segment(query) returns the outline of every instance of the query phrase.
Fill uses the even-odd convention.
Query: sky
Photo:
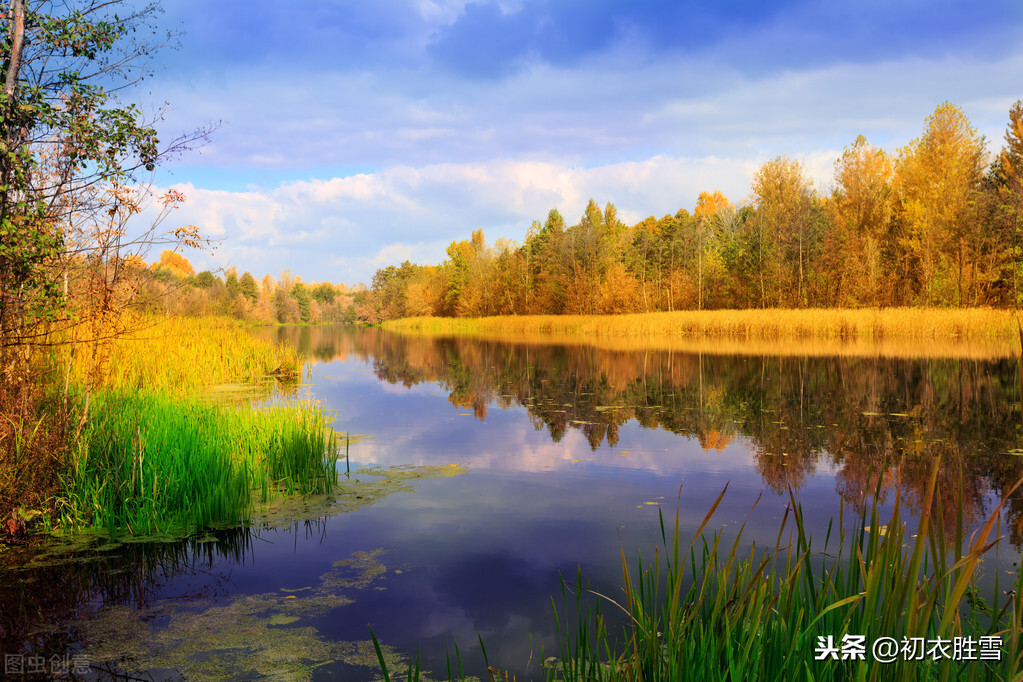
[[[693,208],[700,191],[722,190],[737,205],[748,199],[752,175],[763,162],[784,154],[800,161],[820,192],[830,191],[834,160],[860,135],[893,153],[922,133],[927,118],[944,100],[959,106],[995,152],[1001,148],[1011,104],[1023,96],[1023,4],[1017,0],[725,0],[711,1],[513,0],[308,0],[304,2],[164,0],[160,26],[180,31],[177,45],[154,56],[155,74],[132,94],[145,109],[169,105],[158,125],[163,140],[211,124],[216,127],[206,145],[171,159],[152,178],[156,189],[176,188],[188,198],[164,225],[194,224],[215,242],[212,251],[184,253],[198,270],[234,267],[260,277],[288,270],[308,282],[369,283],[377,269],[404,261],[439,264],[448,245],[482,228],[489,241],[505,238],[521,242],[530,224],[557,207],[570,224],[577,222],[588,200],[614,203],[625,223]]]

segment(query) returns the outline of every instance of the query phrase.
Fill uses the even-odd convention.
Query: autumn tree
[[[148,28],[159,7],[152,3],[137,9],[117,0],[90,0],[55,3],[40,0],[12,0],[0,23],[0,248],[0,342],[8,349],[39,338],[54,321],[67,318],[66,268],[90,257],[123,258],[131,252],[124,240],[88,245],[79,239],[71,248],[71,230],[85,235],[114,216],[121,223],[122,209],[107,205],[115,193],[122,207],[137,207],[141,197],[124,194],[140,173],[151,171],[164,155],[202,137],[202,132],[161,147],[155,129],[136,106],[123,104],[113,93],[130,86],[149,72],[149,57],[167,40]],[[172,231],[167,241],[179,237]]]
[[[974,268],[981,246],[982,235],[971,213],[984,169],[984,141],[958,107],[945,102],[928,118],[923,135],[912,141],[900,151],[897,178],[902,214],[903,229],[901,243],[914,269],[913,291],[921,303],[966,303],[976,282]]]
[[[863,303],[878,305],[882,278],[881,250],[883,241],[887,240],[895,202],[892,185],[894,168],[891,158],[882,150],[872,145],[860,135],[835,163],[835,185],[831,205],[836,215],[835,228],[829,236],[829,251],[834,290],[833,300],[840,305]]]
[[[728,305],[739,308],[750,308],[764,305],[762,273],[761,268],[763,251],[761,246],[762,232],[762,224],[752,206],[744,206],[736,210],[719,212],[717,216],[719,255],[722,264],[724,285]]]
[[[671,311],[683,307],[690,301],[690,286],[684,271],[687,253],[687,244],[691,241],[692,231],[692,218],[686,209],[681,209],[674,214],[667,214],[658,220],[651,227],[652,237],[652,250],[648,256],[654,293],[656,297],[651,306],[658,309]]]
[[[177,279],[183,279],[195,274],[194,268],[188,259],[179,252],[170,249],[166,249],[161,252],[160,259],[153,266],[153,271],[165,271]]]
[[[708,257],[717,231],[718,226],[731,224],[731,219],[725,215],[734,215],[734,207],[720,190],[716,190],[712,193],[702,191],[698,197],[694,213],[694,226],[695,248],[697,256],[697,309],[704,309],[704,261]]]
[[[495,257],[492,272],[494,290],[493,297],[493,312],[499,315],[512,315],[524,313],[526,309],[528,277],[527,262],[524,252],[513,240],[499,238],[494,245]]]
[[[800,163],[787,157],[778,157],[763,164],[754,175],[752,187],[758,222],[757,247],[758,270],[762,304],[803,306],[807,304],[807,293],[805,287],[807,256],[810,245],[810,206],[813,196],[812,188]],[[795,295],[786,296],[787,291]]]
[[[405,314],[412,317],[419,316],[432,316],[442,314],[444,302],[444,280],[440,269],[434,266],[426,266],[413,281],[409,282],[405,291]]]
[[[654,216],[650,216],[631,228],[632,243],[628,252],[630,269],[639,280],[642,310],[650,311],[650,298],[648,294],[648,283],[657,264],[657,259],[651,256],[656,253],[657,245],[657,221]]]
[[[483,316],[496,314],[497,291],[495,274],[495,252],[487,247],[484,233],[480,228],[472,232],[467,251],[462,246],[457,263],[458,278],[463,284],[455,311],[458,316]]]
[[[1023,100],[1017,100],[1012,106],[1009,113],[1009,121],[1004,138],[1006,143],[993,166],[990,186],[993,202],[991,211],[993,219],[1003,223],[1008,237],[1009,255],[1008,260],[1011,264],[1012,300],[1014,305],[1019,305],[1021,301],[1021,262],[1023,262],[1023,244],[1021,238],[1023,227]]]
[[[138,185],[141,175],[153,170],[169,147],[161,147],[154,127],[137,107],[125,104],[114,94],[129,87],[148,71],[148,58],[164,39],[147,32],[147,23],[159,8],[153,3],[136,10],[116,0],[11,0],[0,16],[0,375],[0,514],[6,513],[10,500],[35,505],[52,503],[56,481],[36,479],[34,472],[57,470],[88,416],[88,393],[73,405],[67,398],[68,372],[64,376],[64,399],[58,407],[35,400],[42,383],[32,374],[42,366],[41,356],[59,342],[70,352],[65,364],[86,361],[89,375],[103,364],[103,340],[123,330],[122,309],[137,300],[138,285],[131,278],[143,277],[146,270],[137,267],[147,243],[192,241],[197,235],[187,228],[173,228],[163,236],[140,228],[141,240],[129,239],[127,228],[138,216],[145,197]],[[7,476],[11,471],[33,471],[31,477]],[[176,204],[176,197],[167,195],[163,208]]]
[[[602,264],[601,244],[604,227],[604,215],[596,201],[591,198],[588,203],[578,223],[567,230],[563,244],[563,258],[569,278],[566,286],[565,299],[566,312],[573,314],[592,314],[596,312],[595,307],[599,282],[600,268]]]

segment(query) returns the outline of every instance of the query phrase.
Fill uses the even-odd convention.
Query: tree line
[[[191,263],[178,251],[167,249],[162,252],[159,259],[147,267],[142,264],[134,275],[145,284],[145,294],[142,299],[149,310],[166,314],[190,316],[224,315],[259,324],[352,324],[358,321],[358,307],[364,303],[368,293],[364,284],[346,288],[344,284],[305,282],[289,270],[282,271],[277,279],[269,274],[258,280],[248,271],[239,275],[236,267],[228,267],[221,274],[206,270],[196,273]]]
[[[719,191],[701,192],[692,212],[684,208],[658,219],[653,215],[632,226],[623,223],[613,202],[603,207],[591,199],[578,222],[570,226],[555,207],[543,222],[533,221],[521,245],[504,239],[488,245],[481,229],[447,247],[447,259],[437,266],[406,262],[378,270],[359,318],[369,322],[411,316],[477,316],[535,314],[607,314],[690,309],[915,306],[1017,306],[1021,299],[1021,211],[1023,200],[1023,102],[1012,105],[1003,148],[991,158],[986,143],[957,106],[943,102],[927,120],[922,135],[892,154],[858,137],[834,163],[833,189],[826,193],[815,188],[803,164],[784,155],[766,162],[754,173],[749,200],[737,206]]]

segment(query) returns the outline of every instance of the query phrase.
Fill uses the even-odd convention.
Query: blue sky
[[[628,223],[693,207],[699,191],[721,189],[736,203],[747,198],[751,175],[762,162],[785,153],[801,161],[822,191],[827,191],[834,159],[860,134],[893,152],[921,133],[926,117],[945,99],[961,107],[995,152],[1000,147],[1011,103],[1023,96],[1023,4],[1017,0],[755,1],[684,2],[390,0],[286,3],[167,0],[162,23],[182,29],[180,48],[159,53],[156,74],[137,95],[143,103],[170,101],[171,108],[161,126],[165,138],[211,121],[224,121],[205,148],[181,157],[156,174],[156,185],[181,189],[189,199],[172,220],[194,223],[220,242],[213,253],[187,253],[197,268],[234,266],[258,276],[287,269],[309,281],[369,282],[377,268],[405,260],[439,263],[448,244],[481,227],[489,238],[521,240],[530,223],[556,206],[574,223],[589,198],[613,202]]]

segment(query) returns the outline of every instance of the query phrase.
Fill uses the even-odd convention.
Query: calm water
[[[650,555],[659,536],[658,509],[673,515],[677,503],[686,534],[692,533],[727,483],[729,489],[710,527],[730,534],[749,516],[744,538],[773,546],[791,489],[818,538],[843,503],[854,509],[880,480],[887,510],[901,485],[904,504],[913,511],[935,458],[941,457],[940,490],[950,516],[958,480],[963,481],[963,515],[973,526],[987,517],[1023,471],[1018,373],[1015,359],[903,359],[868,356],[729,355],[646,349],[604,350],[593,347],[403,337],[372,329],[315,327],[265,330],[269,338],[292,341],[314,359],[307,384],[297,389],[335,412],[335,428],[364,436],[351,443],[347,496],[249,528],[224,530],[184,543],[81,547],[58,557],[14,557],[23,567],[5,571],[0,639],[8,652],[68,653],[102,666],[147,669],[154,677],[205,676],[348,678],[373,677],[369,625],[384,644],[407,656],[421,644],[425,667],[442,675],[453,640],[473,673],[482,672],[476,633],[482,634],[490,660],[528,677],[558,646],[550,598],[561,604],[560,574],[573,581],[579,569],[599,593],[620,596],[620,556]],[[998,571],[1014,572],[1023,538],[1023,497],[1015,495],[1004,513]],[[301,667],[327,658],[336,661],[316,668]]]

